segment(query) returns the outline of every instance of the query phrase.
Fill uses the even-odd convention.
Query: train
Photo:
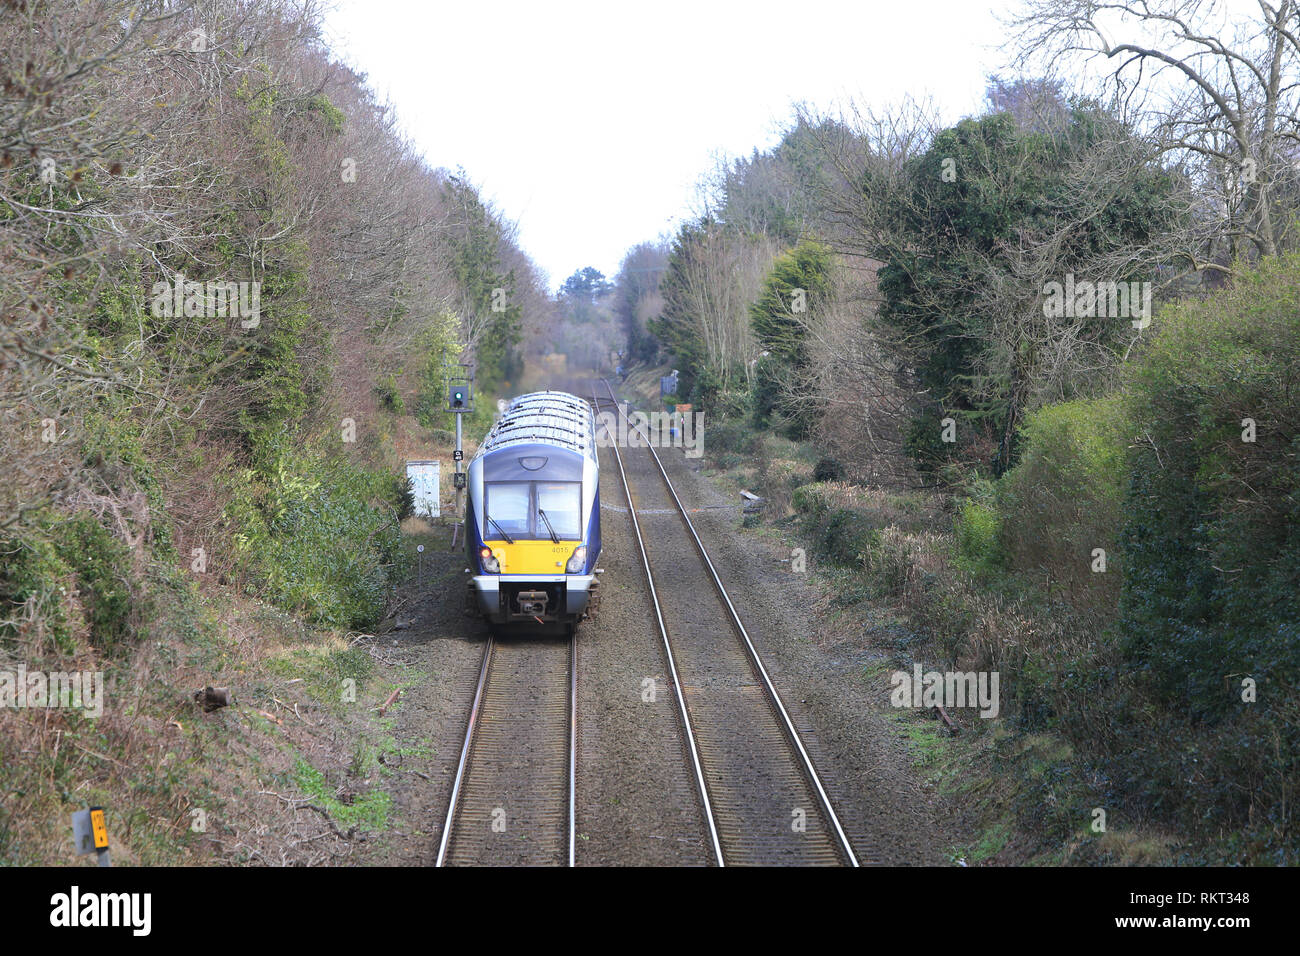
[[[466,469],[465,545],[471,575],[465,600],[468,612],[479,615],[494,629],[530,624],[560,627],[570,636],[598,607],[598,560],[601,548],[599,473],[594,413],[589,402],[566,392],[549,390],[521,395],[510,402],[478,448]]]

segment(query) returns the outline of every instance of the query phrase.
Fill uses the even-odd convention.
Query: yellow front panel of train
[[[500,562],[500,574],[565,574],[565,565],[580,541],[562,541],[558,545],[548,540],[522,540],[509,544],[503,541],[490,541],[484,542]]]

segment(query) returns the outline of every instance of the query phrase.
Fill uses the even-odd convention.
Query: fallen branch
[[[942,706],[936,704],[935,709],[949,729],[954,734],[960,733],[961,728],[953,721]]]
[[[310,809],[321,815],[338,838],[345,841],[358,840],[366,840],[365,835],[358,835],[356,826],[351,827],[346,834],[341,830],[326,810],[318,805],[307,803],[294,805],[293,809]]]
[[[273,696],[272,701],[283,709],[290,710],[297,718],[308,726],[314,728],[315,726],[298,712],[298,704],[295,702],[291,708],[284,702]]]

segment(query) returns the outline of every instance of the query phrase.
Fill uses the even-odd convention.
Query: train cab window
[[[485,482],[485,540],[496,540],[503,534],[516,539],[541,539],[551,537],[547,522],[560,540],[581,540],[581,482]]]
[[[546,515],[558,538],[573,540],[582,538],[581,519],[581,484],[577,482],[536,482],[537,507]],[[539,519],[539,537],[547,532],[545,522]]]
[[[485,487],[485,513],[491,521],[485,530],[485,538],[492,539],[505,532],[508,536],[525,538],[531,536],[531,504],[530,482],[488,482]]]

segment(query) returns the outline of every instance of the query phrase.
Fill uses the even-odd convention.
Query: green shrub
[[[323,125],[328,132],[334,134],[342,133],[346,122],[346,116],[323,92],[311,97],[307,105],[308,109],[320,116]]]
[[[801,486],[795,489],[791,497],[791,505],[801,516],[801,523],[804,533],[808,535],[817,554],[832,564],[847,567],[862,567],[872,549],[878,545],[881,527],[868,516],[854,507],[845,507],[835,494],[833,486],[816,483]]]
[[[1226,684],[1227,675],[1250,675],[1270,688],[1257,705],[1264,710],[1300,687],[1300,483],[1300,298],[1300,256],[1291,255],[1241,276],[1235,287],[1161,313],[1154,342],[1135,369],[1131,381],[1141,441],[1134,448],[1123,538],[1126,561],[1122,614],[1133,662],[1147,670],[1170,699],[1187,702],[1198,716],[1241,711],[1240,695]],[[1255,441],[1243,441],[1245,418],[1255,422]]]
[[[44,534],[28,533],[21,539],[0,544],[0,601],[4,607],[0,621],[0,639],[10,639],[17,636],[20,618],[26,613],[24,608],[30,604],[34,612],[34,618],[42,622],[57,651],[67,653],[73,651],[73,634],[77,622],[71,619],[67,599],[70,589],[75,586],[75,573],[57,551],[53,542]]]
[[[1001,563],[1002,553],[999,537],[1002,524],[1001,517],[995,505],[991,501],[965,497],[958,505],[958,513],[955,523],[955,530],[959,563],[965,570],[978,571],[991,568]]]
[[[132,636],[134,608],[130,551],[91,515],[81,514],[29,530],[23,539],[0,548],[0,596],[7,617],[0,621],[0,637],[15,637],[22,609],[31,602],[34,621],[39,621],[53,642],[49,650],[62,654],[74,652],[74,635],[83,627],[88,627],[91,644],[110,654]]]
[[[307,343],[332,341],[308,306],[309,290],[309,255],[304,242],[286,240],[278,266],[262,275],[261,310],[257,349],[251,350],[247,363],[229,368],[225,374],[235,379],[248,398],[238,417],[250,447],[257,450],[273,440],[285,423],[298,421],[319,397],[325,385],[325,367],[320,362],[307,362]]]
[[[755,365],[750,391],[750,399],[751,415],[755,426],[761,428],[769,428],[781,396],[780,382],[770,357],[763,357]]]
[[[392,494],[397,503],[397,510],[396,519],[400,522],[415,514],[415,497],[413,481],[408,477],[400,474],[392,474],[391,479],[393,483]]]
[[[1126,454],[1132,428],[1121,398],[1113,396],[1092,400],[1079,400],[1042,407],[1029,415],[1021,429],[1021,459],[997,484],[997,508],[1002,520],[997,542],[1011,569],[1020,571],[1045,570],[1054,581],[1063,582],[1078,601],[1113,608],[1117,599],[1120,574],[1117,540],[1126,481]],[[1106,551],[1106,573],[1093,572],[1094,552],[1098,547]]]
[[[758,296],[749,308],[751,327],[766,353],[757,364],[753,384],[752,407],[756,420],[762,424],[775,419],[789,438],[800,440],[807,437],[815,418],[815,407],[788,399],[783,381],[804,374],[807,364],[807,324],[801,312],[818,313],[830,291],[833,256],[828,247],[803,239],[773,261]]]
[[[750,418],[750,395],[747,390],[725,389],[717,392],[712,403],[705,409],[696,408],[696,411],[708,411],[710,423],[714,420],[723,420],[731,418],[742,420]]]
[[[930,406],[910,416],[903,428],[903,447],[921,475],[929,477],[935,475],[940,468],[958,456],[958,443],[944,442],[942,420],[951,414],[936,406]],[[963,422],[959,422],[957,433],[959,441],[966,433]]]
[[[379,399],[381,407],[398,415],[404,415],[406,411],[405,404],[397,385],[395,377],[391,374],[384,377],[374,386],[374,390]]]
[[[104,399],[84,419],[84,438],[82,450],[87,465],[97,469],[110,485],[122,485],[128,488],[137,487],[144,492],[153,518],[148,527],[148,540],[157,556],[170,559],[175,557],[172,524],[167,518],[167,507],[156,463],[164,450],[152,447],[147,453],[141,423],[123,406]],[[188,437],[182,424],[172,436],[177,442]]]
[[[128,639],[131,633],[132,592],[130,578],[131,556],[125,545],[120,542],[91,515],[80,515],[60,526],[58,548],[60,555],[76,574],[80,600],[86,609],[92,644],[109,653]]]
[[[754,453],[757,447],[758,437],[743,421],[737,420],[710,422],[705,434],[706,447],[710,455],[718,455],[722,453],[731,453],[746,455]]]
[[[844,479],[844,467],[836,458],[827,456],[819,459],[814,467],[813,477],[816,482],[840,481]]]
[[[815,516],[825,513],[830,507],[826,495],[826,490],[821,484],[807,484],[796,488],[792,494],[791,503],[793,508],[800,513]]]
[[[699,409],[713,410],[715,406],[715,401],[723,386],[722,377],[711,367],[706,365],[698,370],[688,393],[688,401]]]
[[[405,479],[388,471],[364,469],[343,458],[334,458],[292,448],[282,439],[262,467],[243,471],[226,514],[238,529],[233,538],[251,589],[287,610],[297,612],[325,625],[364,629],[382,616],[400,552],[399,520],[406,508]]]
[[[1112,762],[1112,774],[1148,802],[1213,834],[1234,833],[1226,858],[1295,864],[1300,856],[1295,806],[1300,769],[1300,741],[1294,731],[1300,700],[1300,386],[1300,257],[1292,254],[1238,276],[1234,287],[1160,313],[1154,340],[1132,370],[1130,384],[1138,436],[1129,458],[1130,483],[1121,535],[1125,566],[1120,617],[1124,654],[1140,685],[1178,717],[1160,725],[1164,745],[1153,755],[1150,739],[1119,752]],[[1243,701],[1245,677],[1257,683],[1257,701]],[[1255,441],[1246,440],[1244,418],[1255,422]]]
[[[879,537],[878,530],[868,526],[860,513],[847,508],[837,508],[827,512],[818,524],[816,542],[819,553],[834,563],[845,566],[860,565]]]

